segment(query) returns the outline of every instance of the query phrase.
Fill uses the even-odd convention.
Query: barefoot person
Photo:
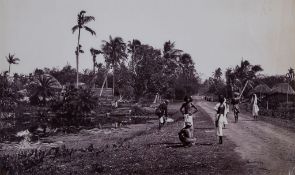
[[[256,94],[253,94],[251,102],[252,106],[252,115],[254,118],[254,120],[257,120],[259,110],[257,102],[258,102]]]
[[[239,107],[240,100],[239,95],[239,93],[235,92],[234,94],[234,98],[232,100],[233,109],[235,121],[236,124],[238,121]]]
[[[180,141],[181,141],[184,146],[191,146],[195,144],[196,140],[197,139],[193,137],[193,135],[192,124],[189,122],[187,122],[185,127],[178,133]]]
[[[168,116],[168,105],[169,101],[167,100],[165,100],[165,102],[160,104],[156,110],[155,114],[156,112],[156,114],[159,118],[159,129],[161,129],[164,125],[166,122],[166,120]]]
[[[187,122],[191,123],[191,127],[193,128],[193,119],[192,114],[193,114],[198,111],[197,107],[192,103],[192,97],[185,96],[184,101],[184,102],[181,107],[180,110],[181,114],[182,113],[184,117],[184,127],[185,127]]]
[[[223,140],[222,138],[223,136],[223,126],[225,119],[224,120],[225,116],[226,109],[225,109],[226,107],[224,101],[225,103],[225,99],[221,94],[219,97],[219,102],[215,107],[214,109],[217,111],[215,122],[217,136],[219,137],[219,144],[222,144]]]

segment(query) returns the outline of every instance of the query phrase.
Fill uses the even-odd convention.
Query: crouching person
[[[185,124],[187,125],[178,133],[180,141],[181,141],[184,146],[191,146],[195,144],[196,140],[197,139],[193,137],[193,135],[192,124],[189,122]]]

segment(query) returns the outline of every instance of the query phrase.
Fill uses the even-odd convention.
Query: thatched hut
[[[269,87],[265,84],[260,84],[258,85],[254,88],[254,89],[250,91],[248,95],[251,95],[255,93],[258,97],[261,103],[259,104],[268,109],[268,96],[271,92],[271,88]]]
[[[280,83],[275,85],[274,85],[271,91],[271,97],[272,101],[274,104],[287,103],[287,104],[291,102],[292,103],[294,103],[295,99],[295,92],[291,86],[287,83]]]
[[[274,85],[272,89],[271,88],[271,93],[274,94],[282,94],[295,95],[295,92],[291,86],[287,83],[280,83],[275,85]]]
[[[271,93],[271,88],[269,87],[265,84],[260,84],[258,85],[254,88],[254,89],[250,91],[250,94],[253,94],[254,93],[258,95],[258,96],[263,95],[267,95]]]

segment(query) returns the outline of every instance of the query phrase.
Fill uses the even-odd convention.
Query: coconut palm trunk
[[[11,64],[9,64],[9,65],[9,72],[8,70],[9,74],[10,76]]]
[[[93,70],[94,76],[96,72],[95,69],[95,62],[93,65]]]
[[[115,93],[115,69],[116,65],[115,67],[114,63],[113,61],[113,89],[112,90],[113,96],[115,96],[114,91]]]
[[[76,53],[76,67],[77,71],[76,78],[76,86],[78,89],[79,81],[79,51],[80,43],[79,45],[80,41],[80,29],[79,27],[78,36],[78,41]]]
[[[79,53],[85,53],[83,52],[85,51],[81,50],[80,41],[81,29],[83,28],[87,31],[93,35],[97,34],[92,29],[85,25],[87,23],[91,21],[93,21],[96,19],[92,16],[85,16],[86,11],[82,10],[78,15],[77,22],[77,26],[76,24],[73,28],[72,26],[72,30],[73,34],[77,29],[78,31],[78,40],[77,47],[75,52],[76,56],[76,68],[77,74],[76,76],[77,80],[76,84],[77,88],[79,84]]]

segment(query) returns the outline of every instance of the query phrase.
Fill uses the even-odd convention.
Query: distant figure
[[[193,137],[193,131],[191,127],[192,127],[191,123],[189,122],[185,124],[187,125],[178,133],[180,141],[181,141],[184,146],[191,146],[195,144],[196,140],[197,139]]]
[[[227,100],[226,99],[225,97],[224,101],[225,99],[224,104],[225,104],[225,108],[224,121],[224,129],[226,124],[227,125],[228,124],[227,115],[229,112],[229,105]]]
[[[239,110],[239,106],[240,100],[239,93],[235,92],[234,95],[234,97],[231,102],[232,102],[234,115],[235,121],[236,124],[238,121],[238,116],[240,111]]]
[[[111,103],[112,107],[117,108],[118,108],[118,101],[116,100]]]
[[[216,105],[214,109],[215,109],[217,113],[216,114],[215,124],[218,138],[219,136],[219,144],[222,144],[223,142],[222,138],[223,136],[223,127],[225,120],[225,114],[226,110],[225,99],[221,94],[219,97],[219,103],[217,104]]]
[[[253,93],[251,102],[252,108],[252,115],[254,118],[254,120],[257,120],[259,110],[258,105],[258,100],[256,94],[254,94]]]
[[[159,93],[156,93],[155,99],[154,99],[153,103],[157,103],[159,100]]]
[[[155,112],[156,114],[159,118],[159,129],[161,129],[164,125],[166,122],[168,115],[168,108],[169,100],[165,100],[163,104],[162,102],[157,108]]]
[[[181,107],[180,110],[181,114],[182,113],[184,117],[184,128],[188,122],[191,123],[192,129],[193,127],[193,119],[192,114],[193,114],[198,111],[197,107],[192,103],[192,97],[185,96],[184,101],[184,102]]]

